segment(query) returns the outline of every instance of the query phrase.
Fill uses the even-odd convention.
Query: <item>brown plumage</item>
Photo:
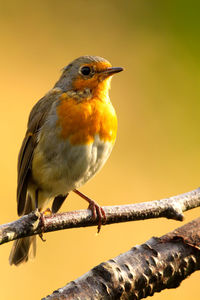
[[[27,129],[25,137],[22,143],[18,158],[18,173],[17,192],[18,214],[19,216],[24,214],[24,209],[25,207],[28,183],[30,179],[32,166],[32,162],[34,150],[38,142],[37,139],[37,135],[40,129],[44,125],[46,115],[53,102],[55,101],[55,97],[56,92],[51,94],[48,93],[45,97],[41,98],[35,105],[32,110],[29,117]],[[61,91],[58,91],[58,95],[59,93]]]
[[[36,103],[31,112],[29,117],[26,134],[19,153],[18,161],[17,206],[18,215],[22,215],[27,214],[37,208],[41,211],[50,200],[54,200],[52,206],[52,210],[54,213],[58,211],[68,194],[73,191],[89,202],[89,206],[94,216],[98,216],[99,223],[98,230],[100,230],[102,218],[105,218],[105,214],[102,208],[92,200],[80,193],[77,189],[93,177],[102,167],[108,158],[111,152],[115,141],[117,128],[117,119],[115,111],[111,103],[108,93],[112,75],[123,70],[122,68],[113,68],[109,62],[103,58],[95,56],[84,56],[75,60],[64,69],[60,78],[53,88],[41,99]],[[11,264],[17,265],[28,260],[31,244],[33,245],[33,255],[35,255],[36,249],[35,237],[27,237],[14,242],[9,260]]]
[[[27,194],[28,186],[31,177],[32,165],[32,161],[35,147],[37,146],[37,135],[40,129],[45,121],[46,114],[49,108],[55,100],[56,91],[52,95],[48,94],[37,102],[30,114],[26,134],[21,147],[18,158],[18,167],[17,196],[17,211],[19,216],[27,214],[34,210],[36,208],[34,203],[35,199],[31,199],[31,195]],[[12,264],[17,265],[28,260],[31,244],[33,249],[32,254],[33,258],[36,254],[36,236],[16,240],[13,245],[9,258],[9,262],[12,266]],[[66,196],[65,196],[62,202],[55,199],[54,207],[54,212],[57,212],[63,203]]]

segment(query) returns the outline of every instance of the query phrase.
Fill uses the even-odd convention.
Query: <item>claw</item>
[[[41,228],[42,231],[39,235],[39,236],[44,243],[46,240],[45,238],[44,240],[43,233],[44,229],[45,225],[44,227],[45,221],[44,222],[45,218],[45,215],[49,215],[48,214],[52,215],[52,212],[50,208],[47,208],[44,212],[40,212],[40,215],[41,225],[42,223]]]
[[[100,206],[93,200],[89,198],[88,197],[77,190],[74,190],[74,192],[80,196],[89,203],[88,209],[90,209],[92,213],[92,217],[93,219],[94,220],[98,219],[98,222],[97,233],[99,233],[102,225],[106,223],[106,215],[104,209]]]
[[[94,201],[90,199],[91,201],[88,207],[88,209],[90,209],[92,213],[92,217],[94,221],[95,220],[98,218],[98,222],[97,233],[99,233],[101,229],[102,224],[105,224],[106,220],[106,217],[105,212],[102,207],[101,207]]]
[[[39,235],[40,239],[44,242],[46,242],[46,239],[44,239],[43,234],[44,233],[40,233]]]

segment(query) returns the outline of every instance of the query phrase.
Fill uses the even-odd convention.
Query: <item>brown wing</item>
[[[18,215],[23,215],[24,211],[26,200],[27,189],[32,167],[32,162],[34,150],[37,145],[38,141],[37,139],[38,133],[40,129],[44,123],[47,115],[53,102],[55,102],[58,97],[63,91],[60,89],[52,89],[46,96],[39,100],[33,108],[30,114],[29,118],[27,131],[20,150],[18,158],[18,172],[17,193]]]
[[[33,155],[34,150],[37,144],[37,134],[44,122],[45,113],[40,113],[38,112],[35,116],[35,117],[28,125],[28,129],[20,150],[18,160],[18,176],[17,193],[18,211],[18,215],[22,215],[25,207],[26,197],[29,178],[31,174],[31,171]]]

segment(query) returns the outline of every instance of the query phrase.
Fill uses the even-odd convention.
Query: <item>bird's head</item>
[[[96,56],[82,56],[72,61],[68,66],[63,69],[63,72],[59,80],[54,87],[60,87],[65,91],[69,91],[71,90],[75,92],[84,94],[84,91],[88,91],[94,96],[102,96],[107,94],[110,87],[110,82],[112,75],[122,71],[124,69],[120,67],[112,67],[110,63],[106,59]],[[89,93],[85,93],[86,95]]]

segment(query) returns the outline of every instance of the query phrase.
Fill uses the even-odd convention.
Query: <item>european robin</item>
[[[115,111],[112,105],[108,94],[112,75],[122,71],[123,69],[119,67],[112,67],[110,63],[105,59],[97,56],[83,56],[76,59],[65,68],[60,78],[53,88],[41,99],[34,106],[29,117],[26,134],[21,147],[18,158],[17,209],[19,216],[29,213],[37,208],[41,211],[46,206],[50,200],[53,200],[52,209],[53,214],[57,212],[68,195],[72,191],[76,193],[89,202],[89,207],[92,211],[92,216],[98,218],[99,222],[98,231],[100,228],[102,219],[106,218],[102,208],[92,200],[77,190],[81,186],[94,176],[102,167],[108,158],[115,142],[117,130],[117,119]],[[21,239],[15,241],[9,258],[10,264],[17,265],[28,260],[31,248],[33,247],[32,252],[35,256],[36,250],[36,237],[32,236]]]

